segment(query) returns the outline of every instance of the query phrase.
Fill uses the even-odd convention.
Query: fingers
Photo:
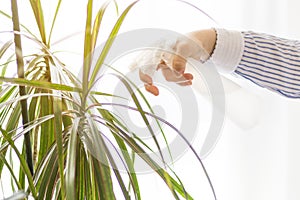
[[[187,86],[192,85],[193,75],[189,73],[185,73],[181,76],[183,76],[185,80],[185,82],[179,83],[178,84],[182,86]]]
[[[161,53],[159,57],[151,58],[148,62],[153,62],[147,65],[151,66],[155,59],[156,62],[160,62],[155,70],[160,70],[167,81],[176,83],[182,86],[187,86],[192,84],[193,75],[189,73],[185,73],[187,61],[186,59],[192,56],[192,54],[194,51],[193,45],[191,45],[189,41],[185,39],[179,39],[171,48],[172,50]],[[145,84],[145,89],[152,94],[158,96],[159,92],[158,88],[154,85],[151,76],[147,75],[148,73],[140,70],[139,73],[140,78]],[[172,51],[175,53],[170,53]]]
[[[139,71],[140,80],[144,82],[146,84],[144,84],[146,91],[147,91],[156,96],[160,95],[159,94],[159,91],[157,87],[153,85],[153,81],[151,77],[148,75],[144,73],[140,70]]]
[[[148,75],[144,73],[140,70],[139,71],[139,76],[141,81],[142,81],[146,84],[152,85],[153,81],[151,77]]]
[[[193,76],[192,74],[188,73],[184,73],[184,70],[182,73],[178,73],[178,71],[175,71],[170,68],[167,66],[163,64],[159,64],[158,67],[158,69],[161,69],[163,75],[168,82],[173,82],[178,84],[182,86],[187,86],[192,84]]]
[[[193,75],[189,73],[186,73],[180,74],[177,72],[176,72],[164,64],[159,64],[157,70],[161,70],[163,75],[168,82],[173,82],[179,84],[177,85],[186,86],[192,85]],[[160,95],[159,94],[159,90],[154,84],[153,86],[153,81],[151,77],[148,75],[140,71],[139,72],[140,80],[141,80],[146,84],[144,84],[146,91],[147,91],[156,96]]]
[[[151,84],[152,85],[148,84],[145,84],[145,87],[146,91],[147,91],[151,93],[156,96],[160,95],[159,94],[159,91],[157,87]]]

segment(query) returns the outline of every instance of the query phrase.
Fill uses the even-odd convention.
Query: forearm
[[[202,46],[209,55],[209,59],[214,63],[220,73],[231,73],[235,70],[239,63],[241,59],[244,47],[243,36],[241,32],[237,31],[231,31],[223,29],[207,29],[205,30],[201,30],[190,33],[189,35]]]
[[[258,85],[291,98],[300,98],[300,42],[298,41],[285,39],[265,34],[250,32],[246,32],[230,31],[222,29],[216,29],[217,34],[213,33],[213,29],[211,30],[207,30],[195,32],[194,34],[199,40],[203,42],[203,46],[206,50],[211,55],[210,59],[216,66],[219,71],[223,73],[230,73],[237,74],[242,77],[249,80]]]
[[[289,40],[265,34],[250,32],[243,32],[245,46],[243,56],[235,72],[235,73],[251,81],[258,85],[291,98],[300,98],[300,42],[295,40]]]

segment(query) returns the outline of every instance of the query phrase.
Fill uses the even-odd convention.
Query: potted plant
[[[176,200],[182,197],[186,199],[192,199],[180,180],[160,156],[162,166],[147,154],[147,150],[152,148],[128,129],[119,117],[109,109],[109,103],[98,102],[98,96],[117,96],[117,94],[107,94],[93,88],[108,53],[128,12],[138,1],[134,2],[122,11],[112,29],[99,56],[95,58],[93,54],[97,45],[97,40],[102,20],[108,5],[116,2],[104,2],[97,13],[93,13],[93,0],[88,0],[87,6],[84,42],[82,76],[78,78],[69,66],[65,66],[63,60],[51,50],[51,37],[62,0],[58,1],[49,32],[46,31],[43,7],[40,0],[30,0],[28,5],[32,9],[39,35],[34,34],[29,27],[23,26],[22,21],[27,19],[19,18],[17,0],[11,0],[11,15],[1,11],[1,15],[12,21],[13,29],[10,33],[13,39],[5,42],[0,48],[1,71],[0,102],[0,177],[6,176],[4,169],[10,171],[12,190],[16,192],[14,199],[32,197],[36,199],[116,199],[116,186],[126,199],[142,199],[138,178],[134,165],[136,156],[140,156],[142,160],[160,176]],[[144,124],[149,125],[149,116],[159,123],[167,123],[152,113],[145,112],[137,96],[133,91],[137,89],[133,83],[125,77],[120,74],[117,77],[129,92],[134,103],[134,107],[123,106],[127,109],[134,110],[140,114]],[[111,142],[121,150],[118,156],[124,166],[125,173],[119,172],[112,149],[107,146]],[[37,51],[28,53],[21,44],[24,39],[30,45]],[[152,133],[157,148],[159,149],[159,144],[153,133],[152,127],[148,126],[148,132]],[[10,74],[11,68],[17,71],[16,77]],[[9,49],[14,49],[13,53],[9,56]],[[96,60],[96,65],[92,65],[92,60]],[[141,92],[138,94],[146,100]],[[17,159],[10,159],[16,155]]]

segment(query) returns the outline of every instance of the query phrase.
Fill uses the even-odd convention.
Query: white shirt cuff
[[[242,57],[244,49],[244,39],[242,33],[238,31],[234,31],[222,29],[215,29],[217,34],[216,46],[209,60],[213,62],[217,69],[220,73],[230,73],[234,72],[238,65]]]

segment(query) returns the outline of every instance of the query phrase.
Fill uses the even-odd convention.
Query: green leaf
[[[146,103],[146,99],[138,89],[138,94],[134,94],[133,90],[138,88],[125,77],[119,76],[131,96],[136,107],[136,111],[141,115],[145,124],[149,127],[148,131],[153,135],[156,147],[131,132],[122,118],[111,111],[111,107],[104,109],[104,105],[109,105],[96,100],[101,96],[101,101],[111,97],[124,98],[119,96],[98,91],[92,91],[92,86],[94,85],[111,47],[128,13],[138,0],[129,5],[120,15],[109,35],[100,56],[96,58],[96,65],[92,72],[91,61],[101,30],[107,28],[103,26],[103,17],[111,1],[114,3],[117,11],[119,10],[116,0],[103,2],[97,13],[93,13],[93,0],[87,0],[86,13],[86,18],[83,55],[83,72],[82,83],[64,63],[50,47],[52,34],[58,17],[62,0],[55,0],[55,11],[51,13],[50,28],[46,31],[42,0],[30,0],[30,4],[40,36],[36,37],[24,26],[22,30],[16,29],[14,33],[30,42],[28,48],[35,53],[27,54],[24,48],[24,55],[20,54],[21,43],[16,43],[17,51],[5,61],[1,61],[2,73],[0,77],[0,124],[2,125],[0,137],[0,160],[6,159],[0,163],[0,177],[3,168],[8,169],[11,174],[12,189],[28,187],[27,192],[32,191],[33,198],[46,200],[51,199],[116,199],[116,192],[122,191],[124,199],[142,199],[138,177],[134,167],[135,157],[140,156],[158,175],[165,183],[176,200],[181,196],[186,199],[192,199],[185,189],[181,181],[173,170],[166,163],[163,167],[145,152],[160,150],[159,141],[155,137],[148,121],[150,117],[160,122],[155,116],[145,112],[138,97],[141,96]],[[32,142],[31,146],[34,150],[35,172],[34,177],[29,173],[24,154],[15,149],[17,144],[25,145],[20,137],[30,132]],[[8,66],[16,66],[15,61],[25,75],[17,78],[6,77],[6,70]],[[6,56],[7,50],[13,43],[9,41],[0,47],[0,58]],[[29,117],[28,123],[22,123],[21,111],[26,107]],[[117,159],[120,159],[126,170],[126,173],[118,172]],[[15,153],[19,155],[17,160],[13,160],[8,153]],[[20,163],[21,170],[15,169],[15,162]],[[26,93],[19,93],[18,88],[26,88]],[[22,110],[20,102],[28,102],[29,107],[23,105]],[[12,18],[4,12],[0,11],[5,17]],[[21,59],[28,62],[20,64]],[[151,106],[147,104],[151,112]],[[118,158],[113,157],[117,154]]]
[[[50,90],[55,90],[73,92],[80,92],[83,91],[79,88],[66,85],[59,84],[47,82],[45,81],[27,80],[22,78],[14,78],[0,77],[0,81],[24,86],[28,86],[32,87],[45,89]]]
[[[83,93],[81,103],[82,103],[82,107],[85,107],[86,99],[88,91],[89,71],[90,71],[92,56],[91,58],[92,48],[92,38],[91,34],[92,30],[92,12],[93,0],[88,0],[87,9],[87,13],[85,30],[84,47],[83,67],[82,82]]]
[[[0,51],[0,60],[2,57],[5,53],[10,47],[11,45],[12,47],[13,41],[9,41],[5,43],[4,44],[1,48]]]
[[[26,179],[25,175],[26,176],[23,170],[22,171],[22,167],[20,165],[19,174],[19,184],[23,187],[21,188],[25,188],[25,177]],[[26,156],[25,145],[23,145],[22,148],[22,156],[24,157]]]
[[[96,83],[94,83],[100,69],[114,41],[123,22],[126,16],[130,10],[138,1],[134,1],[136,2],[131,3],[124,11],[118,19],[111,32],[109,36],[106,41],[106,42],[96,63],[90,78],[89,84],[89,88],[90,88]]]
[[[174,190],[175,189],[179,191],[176,191],[180,193],[180,194],[184,193],[185,195],[183,188],[181,187],[174,187],[175,183],[176,184],[178,183],[175,181],[173,182],[174,179],[162,168],[143,150],[143,148],[138,145],[131,137],[127,135],[124,131],[116,126],[116,128],[118,128],[118,132],[124,141],[129,145],[131,149],[139,155],[157,174],[161,177],[172,192],[173,196],[177,199],[178,199],[178,197]]]
[[[38,196],[38,200],[47,199],[52,199],[53,188],[55,187],[58,174],[58,163],[56,146],[52,146],[47,153],[47,156],[42,160],[37,168],[36,173],[35,180],[38,184],[38,192],[40,195]]]
[[[20,24],[21,27],[27,31],[25,32],[27,32],[32,36],[35,38],[37,37],[30,31],[30,29],[22,24]],[[11,21],[12,17],[12,16],[8,14],[1,10],[0,9],[0,14],[5,17],[10,19]]]
[[[158,150],[161,158],[163,162],[164,163],[165,163],[164,158],[162,154],[160,146],[158,141],[153,130],[151,125],[150,124],[149,120],[148,120],[144,110],[141,105],[138,99],[133,90],[129,84],[123,77],[116,75],[122,82],[128,91],[131,96],[131,97],[139,112],[144,122],[147,127]]]
[[[109,65],[107,65],[108,67],[118,73],[116,74],[118,75],[112,74],[114,75],[122,82],[128,91],[131,95],[134,101],[137,108],[143,110],[140,106],[140,104],[134,93],[134,91],[131,86],[132,85],[145,103],[146,103],[147,107],[150,111],[151,113],[155,115],[155,114],[151,106],[144,95],[140,90],[136,84],[134,83],[128,78],[118,70],[114,68]],[[156,124],[157,124],[162,135],[164,139],[164,141],[167,147],[171,160],[173,160],[170,148],[169,147],[167,139],[165,134],[163,130],[159,121],[155,117]],[[151,134],[154,139],[155,140],[154,134],[151,127],[149,123],[145,117],[143,117],[143,119],[145,118],[146,120],[147,121],[144,120],[145,123],[149,130]],[[140,142],[146,146],[148,146],[141,140],[139,140],[139,138],[137,138]],[[160,150],[160,148],[157,141],[154,142],[156,144],[159,150]]]
[[[116,134],[113,134],[118,145],[121,150],[122,148],[122,154],[123,156],[129,171],[128,173],[130,180],[130,182],[133,188],[134,193],[137,199],[141,200],[141,197],[138,180],[134,169],[133,163],[134,163],[133,159],[131,159],[124,141]]]
[[[14,96],[17,88],[16,86],[9,86],[11,87],[6,87],[0,91],[0,103],[5,102]]]
[[[52,22],[50,30],[48,39],[47,44],[48,48],[49,47],[51,43],[50,43],[53,30],[57,17],[58,13],[62,0],[58,0],[58,1],[55,12]]]
[[[18,34],[14,33],[15,52],[16,56],[17,64],[17,68],[18,78],[24,78],[24,68],[23,53],[21,39],[20,34]],[[33,175],[34,171],[33,166],[32,149],[31,144],[31,139],[29,133],[24,135],[25,151],[26,155],[25,157],[29,168],[32,175]],[[20,28],[18,12],[18,7],[17,2],[16,0],[12,0],[11,3],[12,16],[13,26],[13,30],[17,32],[20,32]],[[27,108],[27,102],[25,99],[20,101],[21,106],[22,120],[23,125],[28,124],[29,122],[29,116]],[[19,92],[20,96],[26,95],[26,88],[23,86],[19,86]]]
[[[8,134],[13,135],[18,129],[23,128],[23,130],[21,131],[11,139],[14,141],[17,140],[17,139],[31,131],[33,130],[31,129],[35,129],[35,128],[48,120],[53,118],[53,115],[48,115],[35,120],[28,124],[26,124],[26,128],[22,127],[19,127],[9,132],[8,133]],[[8,145],[7,142],[1,145],[0,150],[1,153],[5,151]]]
[[[44,19],[42,6],[40,0],[30,0],[31,7],[33,11],[35,17],[36,23],[38,27],[42,41],[45,45],[46,43],[46,35]]]
[[[77,155],[75,156],[79,157],[76,159],[76,177],[75,181],[77,181],[74,183],[76,187],[76,193],[77,199],[83,199],[86,197],[85,196],[87,180],[90,180],[89,176],[85,172],[85,163],[86,165],[85,158],[85,154],[82,147],[81,142],[80,140],[77,140],[77,146],[76,144],[77,151]],[[86,196],[87,199],[89,197],[87,196]]]
[[[132,185],[134,193],[137,199],[141,199],[138,181],[134,168],[133,164],[133,160],[130,156],[127,148],[125,143],[122,138],[120,138],[118,134],[114,133],[118,131],[118,129],[114,127],[114,122],[126,129],[128,131],[126,128],[120,121],[108,111],[103,109],[98,109],[98,110],[106,121],[108,123],[106,124],[110,129],[110,130],[114,137],[117,143],[119,148],[122,150],[121,152],[125,162],[124,165],[126,164],[126,170],[128,170],[127,173],[129,177],[130,183]],[[125,199],[127,195],[127,192],[123,187],[122,191],[124,195]],[[113,167],[114,170],[117,167]],[[114,166],[114,163],[111,164]]]
[[[91,35],[91,47],[92,49],[90,50],[94,50],[94,49],[96,45],[97,40],[100,26],[105,12],[107,8],[107,7],[111,1],[107,1],[103,3],[96,16],[94,22]]]
[[[103,140],[103,146],[105,150],[107,156],[112,168],[113,172],[114,172],[117,179],[119,185],[123,194],[125,199],[127,200],[130,199],[130,196],[127,190],[121,175],[118,169],[118,167],[115,162],[114,158],[111,154],[110,150],[109,150]],[[118,156],[122,161],[126,168],[126,165],[123,159],[119,152],[118,154],[118,149],[116,149],[111,141],[104,135],[103,134],[103,138],[105,138],[108,143],[113,146],[118,155]],[[128,170],[126,169],[128,174],[130,174]],[[130,179],[130,176],[129,177]]]
[[[97,155],[97,159],[95,158],[92,159],[92,168],[95,174],[96,187],[98,185],[98,189],[97,193],[99,193],[102,198],[100,199],[111,199],[111,200],[115,199],[112,181],[111,177],[111,173],[109,165],[107,158],[107,151],[105,151],[105,145],[102,135],[101,137],[101,132],[99,131],[97,126],[95,123],[95,121],[90,118],[87,118],[87,122],[89,127],[90,132],[87,136],[84,141],[88,143],[86,145],[90,148],[87,150],[92,151],[92,155]],[[90,140],[87,138],[88,136]]]
[[[47,151],[52,144],[55,140],[54,131],[54,120],[50,120],[46,122],[42,124],[41,124],[40,128],[39,141],[40,141],[39,146],[38,158],[38,162],[45,156]],[[38,98],[40,103],[39,107],[40,107],[39,113],[39,117],[43,117],[53,113],[53,98],[52,98],[48,96],[42,96]],[[46,93],[49,91],[45,90],[42,90],[41,93]]]
[[[0,130],[5,139],[13,149],[17,156],[20,162],[21,167],[24,172],[26,175],[29,185],[31,191],[34,198],[38,197],[37,196],[36,190],[33,183],[33,178],[31,174],[31,172],[26,162],[24,157],[21,154],[15,145],[13,141],[9,135],[7,133],[7,131],[6,131],[0,127]]]
[[[9,171],[9,172],[13,179],[15,184],[16,184],[19,190],[23,189],[22,188],[21,183],[20,185],[13,169],[9,163],[8,163],[6,159],[3,155],[4,154],[0,153],[0,159],[2,163],[3,161],[3,163],[7,168]]]
[[[80,120],[81,119],[78,118],[74,119],[73,124],[71,130],[70,140],[68,144],[67,158],[67,162],[66,181],[66,198],[69,199],[76,199],[76,193],[75,191],[76,187],[75,182],[76,184],[76,162],[78,153],[77,152],[77,138],[78,128]]]
[[[63,140],[62,121],[62,103],[61,98],[54,97],[53,102],[54,122],[54,131],[55,139],[57,146],[58,160],[59,170],[61,189],[61,198],[65,198],[65,189],[64,172],[65,166],[63,148]]]

